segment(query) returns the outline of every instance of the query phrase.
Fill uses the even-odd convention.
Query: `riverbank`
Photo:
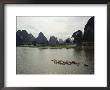
[[[69,49],[73,48],[78,49],[94,49],[94,46],[92,45],[85,45],[87,46],[81,45],[80,46],[74,45],[53,45],[55,46],[49,45],[35,45],[37,46],[31,45],[21,45],[16,47],[28,47],[33,48],[46,49],[63,49],[64,48]]]

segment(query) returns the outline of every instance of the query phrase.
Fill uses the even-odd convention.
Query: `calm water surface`
[[[16,58],[17,62],[16,61],[17,65],[17,69],[16,73],[19,74],[94,74],[94,50],[88,49],[90,50],[86,50],[82,49],[78,50],[73,48],[69,49],[64,48],[62,49],[42,49],[38,48],[24,47],[17,47],[17,60]],[[50,60],[54,59],[66,61],[73,61],[80,62],[80,65],[78,66],[74,64],[68,65],[63,65],[55,64]],[[89,66],[84,66],[84,64],[86,64]]]

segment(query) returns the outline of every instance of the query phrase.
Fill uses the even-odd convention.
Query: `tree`
[[[82,32],[83,31],[79,30],[75,32],[74,32],[72,36],[74,39],[74,41],[73,42],[78,45],[80,45],[82,42],[83,34],[82,36]]]
[[[64,41],[68,44],[71,43],[71,39],[69,38],[68,38]]]

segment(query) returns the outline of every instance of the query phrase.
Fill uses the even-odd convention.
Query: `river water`
[[[39,48],[25,47],[17,47],[17,53],[16,66],[17,64],[16,69],[16,73],[19,74],[94,74],[94,50],[92,49],[86,49],[88,50],[81,49],[77,49],[73,48],[69,49],[64,48],[62,49],[43,49]],[[78,65],[73,64],[69,65],[66,65],[54,64],[54,62],[50,60],[54,60],[53,59],[57,60],[68,61],[75,61],[81,63]],[[87,65],[84,65],[85,64]]]

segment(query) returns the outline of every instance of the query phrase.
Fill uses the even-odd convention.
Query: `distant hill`
[[[21,45],[32,44],[32,43],[35,39],[35,37],[31,34],[27,34],[29,33],[25,30],[18,30],[16,33],[16,45]]]
[[[60,38],[58,42],[57,37],[53,36],[50,36],[49,42],[43,33],[41,32],[39,33],[37,38],[36,38],[31,34],[30,34],[25,30],[18,30],[16,33],[16,45],[29,45],[34,44],[32,45],[40,44],[49,45],[64,44],[73,44],[82,45],[82,41],[84,46],[84,42],[85,44],[86,45],[90,43],[91,44],[93,43],[94,45],[94,17],[91,17],[87,22],[84,28],[84,35],[83,32],[80,30],[75,31],[77,32],[73,32],[72,37],[74,40],[73,40],[70,38],[65,39],[64,41],[61,39]]]
[[[84,32],[83,41],[86,42],[94,42],[94,17],[91,17],[88,21],[86,25],[85,24]]]
[[[48,44],[48,40],[47,39],[41,31],[38,36],[35,40],[36,43],[39,44]]]
[[[49,40],[49,44],[51,45],[55,45],[59,43],[56,37],[55,36],[51,36]]]
[[[59,39],[59,44],[63,44],[65,42],[61,39]]]
[[[72,38],[73,36],[74,40],[73,42],[78,45],[81,45],[83,43],[81,42],[90,43],[90,42],[94,43],[94,17],[91,17],[87,22],[87,23],[84,28],[84,35],[81,30],[79,30],[73,33]]]

